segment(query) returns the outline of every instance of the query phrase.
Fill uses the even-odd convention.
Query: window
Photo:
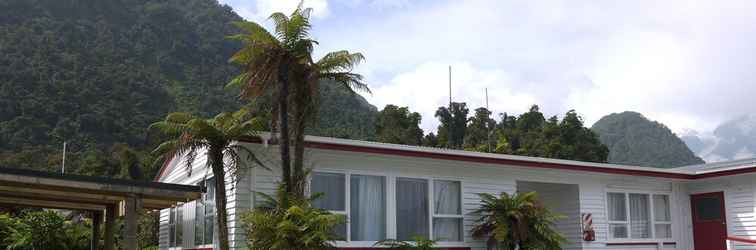
[[[397,213],[397,238],[401,240],[411,240],[417,236],[445,242],[450,241],[463,241],[463,218],[461,206],[461,183],[457,181],[437,180],[430,182],[426,179],[400,178],[396,179],[397,185],[396,191]],[[430,200],[429,193],[430,183],[432,183],[433,196]],[[432,216],[429,216],[429,205],[432,200]]]
[[[670,206],[669,200],[669,196],[665,195],[657,195],[653,195],[654,213],[654,230],[656,238],[672,238]]]
[[[177,208],[174,207],[170,208],[169,217],[169,246],[171,247],[175,247],[176,245],[176,209]]]
[[[170,208],[169,219],[169,246],[172,247],[182,246],[183,240],[183,205],[178,205],[178,206]]]
[[[671,217],[670,210],[669,195],[663,194],[610,192],[607,195],[607,212],[609,223],[609,237],[615,239],[652,239],[650,238],[665,239],[672,238]]]
[[[429,212],[428,181],[425,179],[403,178],[396,178],[396,211],[397,233],[397,239],[402,240],[411,240],[415,237],[429,238]]]
[[[462,241],[463,237],[463,219],[461,207],[461,183],[457,181],[435,180],[433,185],[434,197],[433,234],[434,239],[440,241]]]
[[[215,215],[215,180],[211,178],[205,181],[206,192],[202,196],[200,200],[195,201],[195,245],[205,245],[214,243],[213,242]]]
[[[378,241],[386,238],[386,214],[385,177],[381,176],[355,175],[351,175],[350,180],[350,219],[349,223],[350,231],[350,241]]]
[[[344,174],[334,173],[314,173],[312,177],[310,192],[313,194],[320,194],[321,196],[313,201],[313,206],[321,209],[328,210],[332,213],[346,215],[346,183],[346,178]],[[347,239],[346,226],[340,226],[335,229],[336,233],[344,239]]]
[[[386,177],[378,176],[336,173],[319,173],[313,173],[310,189],[311,194],[321,194],[322,196],[313,201],[313,206],[330,211],[336,214],[343,214],[349,218],[349,222],[335,229],[338,234],[345,240],[358,241],[378,241],[386,238]],[[347,191],[350,195],[347,198]]]
[[[389,238],[395,238],[401,240],[414,240],[414,236],[446,242],[460,242],[464,240],[461,182],[457,181],[402,177],[389,178],[385,176],[345,173],[314,172],[312,176],[309,189],[311,194],[321,194],[313,203],[314,207],[327,210],[337,214],[342,214],[348,217],[348,223],[335,229],[345,240],[355,242],[373,242]],[[392,210],[387,210],[388,198],[392,198]],[[389,214],[395,215],[389,229],[388,218]]]

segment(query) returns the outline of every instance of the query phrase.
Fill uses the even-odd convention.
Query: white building
[[[349,216],[349,223],[341,230],[348,240],[336,243],[341,249],[364,249],[385,238],[406,239],[417,234],[441,240],[438,247],[452,249],[485,249],[484,241],[470,237],[470,231],[476,218],[469,213],[479,206],[479,193],[537,191],[544,204],[567,218],[558,223],[557,228],[572,242],[564,249],[673,249],[724,250],[726,237],[756,239],[756,191],[756,161],[751,160],[666,169],[616,165],[399,145],[319,137],[307,137],[306,166],[313,168],[309,189],[326,194],[315,205]],[[160,249],[211,249],[217,241],[214,226],[214,210],[212,191],[203,197],[204,202],[190,201],[178,207],[161,211]],[[227,180],[229,223],[232,248],[244,249],[244,236],[239,220],[241,213],[253,207],[256,192],[274,194],[280,174],[278,169],[253,168],[242,175],[234,186]],[[195,162],[193,174],[189,177],[180,156],[164,164],[156,181],[194,185],[206,180],[215,181],[200,156]],[[276,148],[263,141],[239,142],[252,149],[272,167],[277,166]],[[584,241],[581,216],[588,214],[592,217],[595,241]],[[756,244],[736,243],[736,249],[756,249]]]

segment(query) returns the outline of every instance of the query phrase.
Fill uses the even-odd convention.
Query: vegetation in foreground
[[[498,196],[484,193],[479,194],[481,201],[481,206],[472,213],[481,216],[471,230],[473,237],[486,239],[488,249],[502,249],[506,250],[527,249],[559,250],[567,241],[562,234],[554,229],[555,222],[563,217],[552,212],[540,203],[537,193],[533,192],[511,194],[502,193]]]

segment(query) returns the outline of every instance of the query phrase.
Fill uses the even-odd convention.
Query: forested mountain
[[[609,148],[610,152],[608,158],[609,163],[667,168],[688,165],[705,163],[702,159],[693,154],[683,141],[673,133],[663,124],[649,120],[639,113],[629,112],[613,113],[602,118],[593,125],[591,129],[599,135],[601,142]]]
[[[145,129],[149,124],[163,118],[167,112],[188,111],[204,116],[210,116],[222,111],[234,111],[245,103],[238,101],[237,92],[223,88],[238,71],[237,67],[228,63],[228,59],[241,45],[225,37],[238,32],[232,22],[242,20],[231,8],[211,0],[2,0],[0,4],[0,95],[0,165],[47,170],[57,169],[60,163],[62,142],[68,142],[67,168],[80,173],[109,176],[151,178],[156,168],[147,166],[152,159],[147,153],[158,140]],[[321,94],[322,114],[314,134],[363,139],[373,137],[373,124],[377,111],[361,97],[333,89],[322,89]]]

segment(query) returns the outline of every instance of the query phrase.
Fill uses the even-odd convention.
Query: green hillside
[[[216,0],[65,0],[2,0],[0,4],[0,93],[0,165],[55,171],[60,163],[62,142],[68,142],[67,166],[75,172],[108,176],[149,178],[154,175],[155,168],[145,163],[152,161],[147,153],[157,140],[145,130],[149,124],[163,118],[167,112],[186,111],[206,116],[238,109],[243,103],[238,101],[237,94],[223,88],[229,79],[238,73],[238,69],[226,61],[241,45],[227,39],[228,35],[238,33],[232,22],[242,20],[227,6],[218,4]],[[359,96],[324,88],[321,99],[323,107],[318,128],[311,133],[359,139],[371,138],[376,109]],[[140,169],[142,173],[129,170]]]
[[[688,165],[705,163],[702,159],[694,155],[684,142],[673,133],[663,124],[649,120],[639,113],[629,112],[613,113],[602,118],[593,125],[591,129],[598,134],[602,143],[608,147],[610,151],[608,159],[609,163],[667,168]]]

